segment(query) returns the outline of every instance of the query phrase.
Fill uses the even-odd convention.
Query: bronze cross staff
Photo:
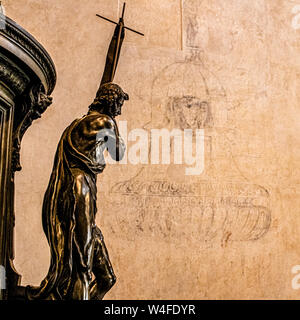
[[[113,81],[117,66],[121,49],[122,44],[125,36],[124,29],[129,30],[138,34],[144,36],[144,34],[125,26],[124,23],[124,17],[126,2],[123,5],[122,15],[119,19],[118,23],[98,14],[95,15],[105,20],[117,25],[112,39],[110,45],[107,55],[106,63],[104,73],[101,82],[100,86],[103,84]]]

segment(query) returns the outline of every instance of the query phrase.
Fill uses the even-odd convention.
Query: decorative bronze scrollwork
[[[17,99],[16,106],[21,112],[15,119],[13,134],[13,140],[12,163],[12,167],[13,171],[20,171],[22,168],[20,162],[20,155],[21,141],[26,131],[31,125],[33,121],[41,117],[41,116],[52,103],[52,97],[45,94],[43,85],[39,83],[34,85],[30,88],[28,92],[24,93],[21,97]],[[22,121],[18,122],[19,118]]]

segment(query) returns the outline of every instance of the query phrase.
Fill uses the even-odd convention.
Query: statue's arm
[[[102,116],[92,121],[91,126],[92,130],[96,133],[96,139],[98,143],[105,142],[105,146],[110,154],[113,160],[118,161],[122,160],[124,156],[126,150],[126,146],[124,142],[119,133],[118,126],[114,120],[107,116]]]

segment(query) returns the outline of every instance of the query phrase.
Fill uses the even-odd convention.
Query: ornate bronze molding
[[[15,219],[14,206],[14,172],[21,170],[20,159],[20,149],[23,136],[34,120],[40,118],[52,102],[50,95],[54,88],[56,81],[56,73],[54,64],[47,52],[31,35],[9,18],[0,14],[1,26],[5,21],[5,28],[0,30],[0,151],[0,170],[1,174],[0,183],[0,262],[1,270],[5,270],[6,276],[5,286],[0,287],[0,300],[14,298],[17,289],[20,284],[21,277],[16,271],[13,264],[14,255],[13,232]]]
[[[0,55],[0,81],[1,81],[6,84],[8,88],[12,88],[11,89],[14,94],[19,95],[23,93],[30,82],[30,78],[28,77],[20,70],[8,60],[8,59],[4,57],[6,56]]]
[[[20,155],[21,141],[26,131],[31,125],[33,121],[41,117],[41,116],[52,103],[52,98],[44,93],[43,87],[41,83],[38,83],[29,88],[30,89],[17,99],[16,104],[21,112],[16,119],[13,132],[13,139],[12,162],[12,171],[20,171],[22,168],[20,164]]]
[[[51,58],[45,49],[39,44],[35,38],[24,29],[8,17],[5,17],[5,29],[0,30],[0,35],[2,39],[6,39],[15,46],[20,48],[26,55],[34,60],[44,75],[47,83],[46,90],[47,94],[51,94],[55,86],[56,82],[56,72],[54,64]],[[0,45],[5,48],[5,43],[1,40]],[[0,21],[4,19],[0,14]]]

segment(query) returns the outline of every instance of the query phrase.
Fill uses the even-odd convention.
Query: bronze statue
[[[116,84],[112,83],[116,69],[124,36],[124,28],[132,30],[124,26],[123,18],[125,6],[124,4],[122,16],[116,28],[108,51],[105,68],[101,83],[94,102],[90,105],[88,113],[80,119],[75,120],[66,128],[60,140],[55,157],[53,169],[48,187],[44,197],[42,214],[43,226],[51,251],[51,261],[48,274],[39,287],[27,286],[23,291],[27,299],[60,300],[101,300],[114,284],[116,280],[101,231],[95,224],[97,191],[96,182],[97,174],[102,173],[105,167],[103,152],[107,149],[113,159],[117,161],[122,160],[125,150],[125,145],[119,133],[115,118],[121,114],[121,109],[124,101],[129,99],[128,95]]]
[[[89,108],[89,112],[83,117],[72,122],[63,133],[56,152],[53,169],[49,184],[44,197],[43,208],[43,228],[48,240],[51,251],[51,263],[48,274],[39,287],[27,287],[26,292],[27,299],[74,300],[102,299],[105,294],[115,283],[115,277],[100,229],[95,225],[97,191],[96,182],[96,176],[104,170],[105,166],[103,152],[106,148],[114,160],[121,160],[124,154],[125,148],[123,140],[119,135],[118,128],[115,121],[115,117],[121,114],[121,110],[124,100],[128,100],[128,95],[117,85],[110,82],[101,86],[96,98]],[[96,278],[92,282],[92,272]]]

